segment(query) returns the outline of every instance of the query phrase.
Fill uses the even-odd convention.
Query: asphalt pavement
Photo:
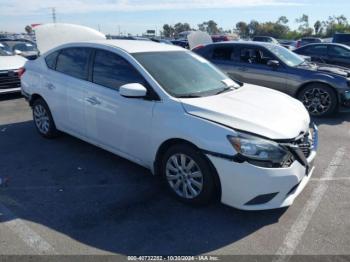
[[[350,113],[345,113],[326,119],[316,119],[320,132],[320,142],[319,153],[315,164],[316,170],[309,184],[291,207],[282,209],[256,212],[241,211],[218,203],[207,207],[197,208],[187,206],[174,200],[163,187],[159,180],[146,169],[110,153],[65,134],[56,139],[50,140],[43,139],[37,132],[34,127],[30,108],[23,98],[17,95],[9,95],[0,97],[0,176],[7,184],[0,186],[0,255],[33,255],[38,254],[91,255],[108,254],[131,255],[270,255],[280,254],[279,261],[287,261],[289,255],[350,255]]]

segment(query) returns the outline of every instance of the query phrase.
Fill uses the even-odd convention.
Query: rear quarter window
[[[57,52],[54,52],[46,56],[45,59],[46,64],[50,69],[55,70],[56,68],[56,63],[59,52],[60,51],[55,51]]]

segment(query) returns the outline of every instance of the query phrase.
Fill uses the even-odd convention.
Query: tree
[[[314,25],[315,35],[317,35],[321,34],[322,30],[322,24],[319,20],[317,21],[316,21]]]
[[[296,22],[300,25],[298,29],[299,32],[304,36],[311,35],[313,33],[313,29],[309,27],[309,16],[305,14],[303,14],[300,18],[296,19]]]
[[[166,23],[163,27],[163,35],[166,37],[173,37],[175,32],[174,28],[171,26],[167,24]]]
[[[328,20],[322,22],[324,29],[325,27],[325,32],[324,36],[327,37],[331,37],[336,33],[341,33],[350,32],[350,26],[347,19],[344,15],[342,15],[337,17],[335,16],[330,16],[328,19]]]
[[[249,36],[253,36],[258,35],[260,25],[258,21],[254,20],[253,20],[249,23],[248,27],[249,31]]]
[[[218,26],[216,22],[212,20],[210,20],[208,21],[198,25],[198,30],[206,32],[211,35],[220,33],[223,30],[220,28],[218,28]]]
[[[189,24],[187,23],[178,23],[174,25],[174,29],[175,35],[177,35],[182,32],[187,31],[191,31],[191,28]]]
[[[241,21],[236,24],[236,29],[241,37],[243,38],[247,38],[249,35],[249,31],[248,24],[245,22]]]
[[[279,24],[283,24],[284,25],[288,24],[289,21],[287,17],[285,16],[281,16],[277,21],[276,23]]]

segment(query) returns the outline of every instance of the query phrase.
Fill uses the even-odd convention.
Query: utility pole
[[[98,31],[101,32],[101,28],[99,23],[98,26]]]
[[[56,9],[54,6],[52,9],[52,17],[53,23],[56,23]]]

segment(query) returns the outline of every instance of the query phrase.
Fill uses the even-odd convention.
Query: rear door
[[[92,49],[80,47],[73,47],[71,48],[66,48],[60,51],[57,58],[56,67],[56,76],[54,81],[48,80],[47,85],[48,89],[55,90],[62,90],[62,100],[61,109],[64,114],[61,121],[63,129],[78,136],[86,137],[85,121],[86,122],[84,110],[85,108],[85,98],[90,84],[88,81],[88,73],[89,61]]]
[[[123,85],[133,83],[139,83],[148,88],[147,82],[135,68],[125,59],[115,53],[105,50],[99,49],[95,49],[91,72],[91,85],[85,99],[85,114],[87,131],[89,138],[99,145],[114,152],[120,153],[137,161],[142,163],[145,157],[151,136],[152,117],[155,101],[143,98],[125,98],[119,94],[119,88]]]

